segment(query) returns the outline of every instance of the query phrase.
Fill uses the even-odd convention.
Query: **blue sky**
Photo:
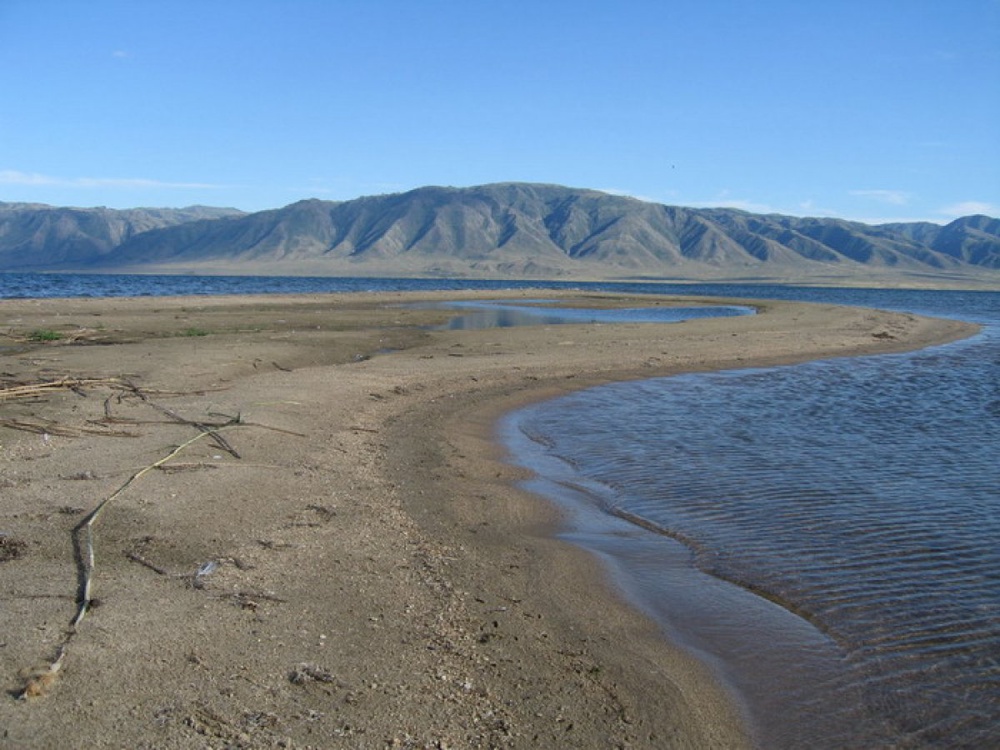
[[[261,211],[310,197],[338,200],[434,185],[464,186],[505,181],[545,182],[604,190],[675,205],[738,207],[757,212],[840,217],[865,221],[926,220],[941,222],[973,212],[1000,216],[1000,0],[690,0],[680,1],[500,0],[147,0],[0,0],[0,200],[108,207],[214,205]]]

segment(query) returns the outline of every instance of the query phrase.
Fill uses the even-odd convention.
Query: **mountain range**
[[[504,183],[465,188],[425,187],[402,193],[339,201],[305,200],[277,209],[252,213],[200,206],[178,209],[80,209],[21,203],[0,203],[0,271],[43,271],[364,276],[533,278],[564,279],[762,280],[932,283],[936,280],[992,285],[1000,283],[1000,220],[982,215],[963,217],[943,226],[928,222],[871,225],[838,219],[755,214],[729,208],[699,209],[670,206],[590,190],[528,183]]]

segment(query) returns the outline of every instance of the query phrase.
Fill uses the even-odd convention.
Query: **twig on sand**
[[[122,385],[145,403],[179,423],[190,425],[198,428],[204,434],[210,435],[219,448],[229,453],[235,458],[239,459],[240,455],[222,436],[218,434],[218,430],[230,425],[234,419],[237,424],[240,420],[239,414],[221,427],[217,427],[189,419],[180,415],[166,407],[149,400],[148,396],[136,386],[124,380]]]
[[[71,427],[48,421],[43,422],[13,419],[0,419],[0,426],[38,434],[68,437],[78,437],[84,434],[114,437],[139,437],[136,433],[126,431],[92,427]]]
[[[166,415],[174,422],[191,425],[208,432],[221,425],[202,423],[187,419],[160,405],[150,401],[150,395],[174,396],[183,394],[159,390],[141,389],[124,377],[96,378],[63,377],[58,379],[29,383],[8,383],[0,388],[0,403],[17,400],[29,400],[40,399],[60,391],[70,390],[82,397],[88,397],[87,389],[102,387],[112,389],[113,393],[104,400],[104,419],[99,421],[89,420],[90,425],[106,425],[119,423],[136,424],[141,423],[115,418],[111,412],[112,401],[117,399],[120,404],[124,394],[134,396]],[[1,419],[0,426],[28,432],[68,437],[78,437],[83,434],[103,435],[113,437],[137,437],[135,433],[120,430],[62,425],[50,421],[42,422],[20,419]],[[223,439],[213,435],[220,449],[239,457]]]
[[[160,467],[198,441],[208,436],[215,436],[219,430],[239,426],[239,422],[213,429],[211,432],[203,431],[180,445],[160,459],[134,473],[117,490],[102,501],[74,528],[74,535],[81,553],[82,568],[81,573],[82,579],[77,614],[71,622],[71,628],[75,629],[85,617],[91,604],[91,589],[94,565],[94,546],[93,529],[104,509],[114,500],[122,494],[135,482],[147,473]],[[82,535],[82,544],[78,539]]]
[[[60,390],[72,390],[82,395],[82,389],[87,387],[104,386],[120,386],[125,382],[118,378],[74,378],[66,377],[60,379],[35,383],[14,385],[0,388],[0,402],[8,400],[27,398],[35,398],[53,393]]]
[[[167,570],[153,563],[137,552],[130,552],[125,555],[128,559],[140,564],[162,576],[169,576],[170,574]]]
[[[82,388],[92,386],[109,386],[118,390],[120,399],[123,392],[136,397],[175,422],[198,428],[198,434],[174,448],[161,458],[135,472],[116,490],[100,502],[73,530],[73,542],[78,568],[77,610],[63,639],[56,650],[55,658],[44,667],[22,671],[24,686],[17,697],[24,699],[42,696],[50,689],[62,667],[69,645],[95,602],[91,594],[95,564],[94,528],[107,507],[147,473],[161,468],[192,445],[205,438],[211,438],[217,446],[239,460],[240,455],[220,433],[238,427],[252,426],[305,437],[292,431],[244,421],[239,414],[221,423],[205,423],[186,418],[150,400],[148,393],[123,378],[93,379],[64,378],[49,382],[0,388],[0,402],[14,398],[32,398],[60,389],[71,389],[83,395]],[[112,431],[77,428],[70,430],[51,424],[15,423],[6,425],[54,434],[116,434]],[[136,552],[128,558],[162,575],[168,575],[167,571],[152,563]],[[263,599],[269,596],[256,592],[240,594],[255,606],[254,599]],[[105,416],[111,420],[111,396],[104,403]],[[196,578],[204,574],[200,568]]]
[[[57,650],[55,659],[45,667],[29,670],[22,673],[25,685],[18,697],[24,699],[42,696],[49,690],[61,669],[69,645],[78,628],[88,613],[93,603],[91,592],[95,562],[94,539],[94,527],[105,509],[141,477],[163,465],[192,445],[205,437],[215,437],[219,431],[240,426],[238,421],[198,434],[175,448],[163,457],[134,473],[114,492],[103,500],[74,528],[73,537],[79,563],[80,586],[77,601],[77,610],[64,639]]]

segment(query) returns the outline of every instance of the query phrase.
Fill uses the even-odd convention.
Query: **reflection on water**
[[[460,301],[420,306],[461,309],[469,311],[452,318],[439,328],[453,330],[465,330],[544,325],[602,323],[674,323],[703,317],[727,317],[754,314],[755,310],[749,307],[732,305],[710,305],[679,307],[617,308],[610,309],[553,307],[547,300],[532,300],[531,303],[512,304],[494,301]]]
[[[973,340],[912,354],[839,360],[785,368],[687,376],[595,388],[518,412],[507,425],[508,443],[520,460],[543,476],[534,487],[578,508],[580,504],[663,533],[602,533],[592,524],[573,527],[567,534],[609,560],[621,585],[669,631],[714,661],[748,703],[765,747],[1000,747],[1000,465],[995,454],[1000,441],[1000,332],[995,326]],[[665,535],[683,540],[701,579],[678,578],[677,565],[664,563]],[[721,581],[738,584],[728,594]]]

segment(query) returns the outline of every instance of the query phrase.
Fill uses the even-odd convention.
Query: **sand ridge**
[[[738,706],[702,665],[664,640],[653,625],[618,598],[595,560],[551,536],[559,520],[555,509],[516,488],[520,472],[505,463],[493,431],[498,416],[522,403],[609,380],[912,348],[969,334],[973,328],[962,323],[825,305],[755,302],[759,315],[671,324],[571,325],[447,332],[427,328],[454,313],[404,306],[419,300],[539,297],[537,292],[0,301],[0,376],[4,387],[78,377],[96,382],[0,405],[0,658],[0,747],[742,747],[751,743]],[[124,483],[212,425],[225,425],[225,445],[205,436],[159,468],[146,472],[110,503],[95,526],[94,606],[66,641],[80,587],[80,560],[72,545],[73,527]],[[690,299],[545,291],[544,296],[577,306],[640,306],[691,303]],[[41,697],[20,701],[25,669],[45,669],[64,645],[60,673]]]

